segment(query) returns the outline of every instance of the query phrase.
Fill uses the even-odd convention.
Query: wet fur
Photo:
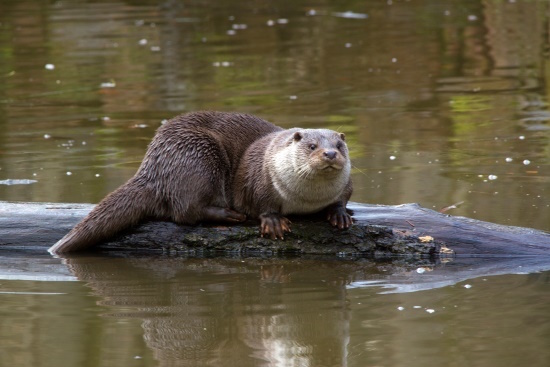
[[[212,220],[209,208],[221,211],[231,206],[231,196],[233,180],[238,164],[246,149],[252,142],[272,132],[282,129],[260,118],[246,114],[215,112],[197,112],[176,117],[159,128],[149,147],[140,167],[133,178],[105,198],[78,224],[64,237],[48,250],[52,253],[60,253],[84,249],[109,238],[118,232],[138,223],[146,218],[170,220],[182,224],[194,224],[198,222]]]
[[[178,116],[159,128],[149,147],[142,163],[135,176],[104,199],[78,224],[64,237],[48,250],[52,253],[61,253],[84,249],[107,239],[147,218],[170,220],[183,225],[206,221],[223,221],[238,222],[245,219],[244,214],[257,218],[265,213],[292,214],[312,213],[328,207],[337,208],[337,214],[341,216],[352,190],[349,176],[350,166],[347,149],[342,135],[330,130],[296,129],[285,130],[255,116],[244,114],[216,112],[199,112]],[[322,153],[327,149],[338,151],[336,159],[342,167],[338,170],[322,170],[326,163]],[[311,144],[315,144],[319,149],[310,150]]]

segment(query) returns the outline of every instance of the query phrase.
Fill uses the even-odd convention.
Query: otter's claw
[[[339,207],[331,208],[327,213],[327,219],[332,226],[336,227],[341,230],[344,229],[348,229],[352,224],[352,219],[350,215],[346,212],[345,208]]]
[[[269,213],[260,215],[261,224],[260,225],[260,231],[261,237],[268,236],[273,240],[278,239],[284,239],[284,232],[291,232],[290,225],[291,221],[286,218],[274,213]]]

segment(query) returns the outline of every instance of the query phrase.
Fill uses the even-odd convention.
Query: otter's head
[[[337,174],[342,173],[349,174],[350,165],[348,148],[345,142],[345,135],[332,130],[324,129],[302,129],[295,132],[292,137],[292,143],[295,149],[295,157],[302,159],[307,156],[307,160],[300,162],[303,164],[307,163],[309,170],[313,171],[317,174]]]

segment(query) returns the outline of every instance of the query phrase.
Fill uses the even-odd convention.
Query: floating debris
[[[336,17],[351,19],[366,19],[368,18],[368,14],[361,13],[357,13],[352,11],[347,11],[345,12],[333,12],[332,15]]]

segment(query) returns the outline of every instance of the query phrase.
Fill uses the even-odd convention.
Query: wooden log
[[[353,212],[354,224],[350,230],[339,231],[331,227],[322,219],[311,217],[293,218],[293,232],[287,235],[284,241],[259,238],[257,223],[251,221],[242,225],[226,226],[183,226],[168,222],[146,222],[123,233],[98,247],[105,250],[144,251],[161,251],[170,253],[199,254],[218,252],[241,254],[298,253],[305,254],[380,256],[397,255],[425,256],[480,255],[503,256],[550,255],[550,233],[532,229],[499,225],[466,218],[442,214],[415,204],[407,204],[394,206],[351,203],[347,206]],[[27,251],[45,251],[65,234],[94,207],[90,204],[18,203],[0,201],[0,248]]]

